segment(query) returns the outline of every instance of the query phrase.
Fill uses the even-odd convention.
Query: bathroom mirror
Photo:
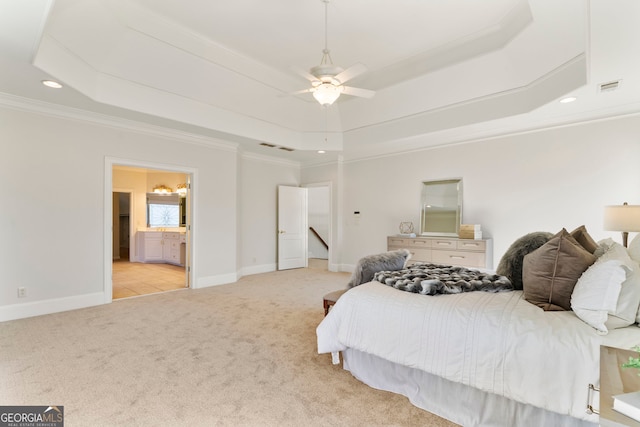
[[[429,181],[422,182],[421,203],[421,235],[434,236],[448,236],[457,237],[459,232],[460,225],[462,217],[462,179],[447,179],[449,180]]]

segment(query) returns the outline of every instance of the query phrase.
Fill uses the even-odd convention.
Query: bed
[[[608,242],[599,246],[602,252],[581,273],[574,286],[571,304],[576,310],[545,310],[532,302],[526,287],[506,292],[468,292],[432,296],[403,291],[375,280],[355,286],[343,294],[317,328],[318,353],[332,353],[334,362],[340,363],[338,353],[342,354],[343,366],[357,378],[372,387],[406,395],[413,404],[464,426],[485,425],[505,426],[532,425],[596,426],[599,416],[586,410],[589,398],[597,408],[597,398],[590,397],[589,384],[599,384],[599,353],[601,344],[626,349],[640,344],[640,329],[637,324],[640,301],[640,266],[621,245]]]

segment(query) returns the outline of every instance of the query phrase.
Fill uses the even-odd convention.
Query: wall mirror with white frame
[[[449,180],[427,181],[422,182],[421,199],[421,235],[430,236],[446,236],[457,237],[459,232],[462,216],[462,179],[447,179]]]

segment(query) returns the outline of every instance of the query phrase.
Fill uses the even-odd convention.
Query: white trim
[[[0,306],[0,322],[43,315],[95,306],[100,305],[104,303],[104,297],[102,292],[59,298],[43,300],[19,304],[15,304],[4,306]]]
[[[277,266],[274,262],[270,264],[267,264],[244,267],[241,270],[241,276],[246,276],[250,275],[266,273],[276,271]]]
[[[198,278],[196,282],[192,288],[197,289],[220,285],[229,284],[237,282],[239,278],[237,273],[231,273],[227,274],[213,276],[210,276]]]
[[[78,109],[62,105],[48,103],[0,92],[0,105],[17,110],[44,115],[46,116],[96,124],[107,127],[126,130],[143,134],[162,137],[186,143],[233,152],[237,152],[239,144],[215,138],[150,124],[134,120],[121,118],[90,111]]]
[[[338,266],[339,270],[337,271],[344,272],[353,273],[353,272],[355,269],[355,264],[338,264],[339,268]]]
[[[300,162],[270,156],[261,154],[246,152],[241,152],[241,159],[260,161],[266,163],[270,163],[276,165],[281,165],[300,168]]]
[[[640,116],[640,102],[631,105],[627,104],[607,110],[601,110],[591,113],[577,114],[570,120],[566,119],[562,120],[546,119],[535,122],[530,126],[526,127],[517,124],[513,125],[504,125],[499,128],[495,127],[473,131],[456,129],[454,136],[451,130],[445,130],[446,134],[435,135],[439,132],[434,132],[430,135],[435,138],[440,137],[440,142],[427,146],[421,139],[428,137],[429,133],[418,135],[396,141],[396,151],[390,152],[385,151],[378,154],[349,156],[354,153],[349,153],[342,156],[342,163],[351,164],[366,161],[397,157],[403,155],[441,149],[447,147],[452,147],[510,137],[544,132],[557,129],[570,128],[587,124],[598,123]],[[407,141],[417,141],[418,146],[406,146],[401,149],[400,144]],[[309,168],[317,166],[310,164],[302,164],[301,169]],[[334,164],[341,161],[337,160]]]

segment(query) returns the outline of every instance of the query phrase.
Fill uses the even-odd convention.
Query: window
[[[148,227],[180,227],[180,203],[179,196],[176,194],[158,195],[160,194],[149,193],[147,196],[147,221]]]

